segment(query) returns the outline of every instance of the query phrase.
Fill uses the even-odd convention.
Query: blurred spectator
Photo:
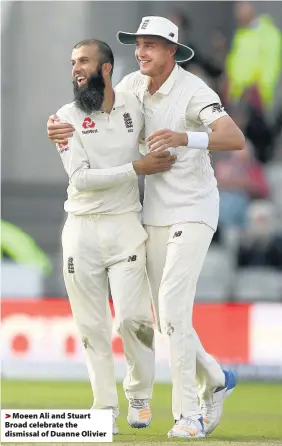
[[[273,22],[272,18],[268,15],[257,16],[255,9],[255,2],[249,2],[241,1],[235,3],[235,14],[238,24],[238,28],[233,39],[231,50],[227,58],[227,70],[230,101],[238,101],[246,92],[246,90],[251,89],[247,94],[249,95],[253,106],[260,109],[266,107],[270,108],[273,104],[274,94],[278,83],[279,75],[281,70],[282,38],[281,33]]]
[[[24,265],[31,265],[37,268],[46,276],[50,275],[52,271],[52,266],[49,259],[46,255],[30,236],[16,226],[6,221],[1,220],[1,257],[5,257],[13,260],[17,263]]]
[[[177,10],[175,10],[170,14],[169,19],[178,26],[179,30],[179,41],[189,46],[194,50],[195,54],[193,58],[189,61],[184,63],[179,63],[179,65],[200,77],[208,83],[209,83],[209,78],[214,81],[223,73],[223,69],[220,64],[206,57],[200,52],[195,43],[191,41],[190,35],[191,31],[191,23],[190,18]]]
[[[222,69],[222,73],[225,69],[225,63],[228,52],[228,40],[222,28],[216,27],[213,32],[211,38],[212,55],[212,59],[215,64]]]
[[[276,208],[272,203],[265,200],[261,200],[253,203],[248,210],[248,222],[246,230],[239,247],[238,254],[238,267],[258,267],[256,266],[271,267],[282,271],[282,233],[279,234],[276,228],[277,227],[276,222],[278,217],[276,214]]]
[[[251,101],[249,103],[246,98],[241,100],[237,104],[233,104],[228,110],[230,115],[242,131],[247,139],[251,141],[254,147],[255,155],[256,159],[263,163],[265,163],[272,159],[275,143],[275,139],[279,133],[279,124],[278,120],[273,126],[268,123],[263,113],[257,109]]]
[[[268,196],[268,186],[261,165],[255,159],[253,149],[251,143],[247,140],[245,149],[241,151],[236,151],[229,154],[227,158],[218,160],[215,166],[215,172],[218,184],[220,195],[220,206],[219,225],[222,230],[227,230],[231,228],[243,228],[245,224],[248,208],[251,200],[255,198],[264,198]]]

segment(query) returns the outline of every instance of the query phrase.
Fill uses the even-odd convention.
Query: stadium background
[[[239,413],[250,413],[249,423],[241,433],[233,427],[234,436],[248,437],[250,430],[254,438],[282,438],[282,273],[282,197],[281,193],[282,181],[282,81],[273,84],[273,99],[266,105],[261,99],[263,92],[254,85],[235,99],[230,96],[228,88],[231,82],[227,68],[228,55],[232,50],[232,39],[238,28],[235,12],[235,2],[59,2],[6,2],[2,4],[1,24],[2,56],[2,230],[4,222],[10,222],[30,236],[45,254],[49,267],[39,267],[39,261],[24,261],[33,257],[24,252],[17,256],[17,245],[14,256],[2,234],[2,347],[1,351],[2,403],[3,407],[89,407],[91,401],[82,349],[71,316],[62,277],[60,235],[66,216],[62,208],[66,195],[67,178],[55,149],[46,136],[47,116],[72,99],[69,54],[75,43],[87,37],[95,37],[106,41],[113,49],[115,56],[114,85],[128,72],[137,69],[132,48],[117,43],[115,36],[117,30],[135,31],[142,17],[148,15],[162,15],[184,23],[179,40],[196,48],[197,61],[187,68],[201,77],[219,93],[226,108],[247,135],[247,159],[231,155],[212,156],[223,204],[219,228],[205,263],[197,290],[194,323],[207,350],[218,358],[221,363],[235,368],[241,379],[250,381],[259,380],[259,384],[243,384],[227,409],[228,417],[220,434],[223,438],[232,422],[240,420]],[[156,346],[157,383],[170,382],[165,345],[161,336],[157,333]],[[281,2],[262,1],[254,2],[256,15],[269,14],[274,26],[282,30]],[[156,415],[160,425],[170,417],[169,384],[157,384],[155,394],[168,411]],[[118,381],[122,380],[125,369],[121,340],[113,330],[113,347]],[[261,60],[265,70],[272,69],[267,54],[262,53]],[[62,382],[54,384],[51,392],[45,379]],[[262,384],[261,380],[276,381],[276,385]],[[278,65],[281,70],[281,45]],[[22,250],[34,249],[30,244]],[[269,42],[269,54],[274,46]],[[266,403],[271,395],[271,404]]]

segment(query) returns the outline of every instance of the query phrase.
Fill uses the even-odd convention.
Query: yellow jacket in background
[[[261,15],[254,23],[252,27],[238,29],[233,39],[231,50],[227,57],[226,65],[229,87],[229,96],[231,100],[236,101],[241,97],[246,88],[256,85],[259,91],[263,104],[268,107],[272,105],[276,88],[281,70],[282,60],[282,36],[280,31],[274,24],[270,16],[266,15]]]

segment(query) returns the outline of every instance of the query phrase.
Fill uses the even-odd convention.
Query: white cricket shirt
[[[183,222],[197,222],[204,223],[216,230],[219,210],[219,197],[216,180],[210,160],[209,151],[184,147],[169,150],[177,155],[177,159],[170,171],[147,176],[145,182],[145,192],[143,206],[143,222],[148,225],[159,226],[165,226]],[[216,120],[226,115],[218,95],[199,78],[184,70],[176,64],[170,76],[155,94],[151,95],[148,90],[148,77],[137,71],[126,76],[117,87],[121,91],[133,91],[143,105],[145,114],[145,136],[147,137],[156,131],[162,129],[170,129],[177,132],[194,131],[211,132],[208,126]]]
[[[75,129],[73,137],[69,138],[67,146],[57,145],[64,167],[69,177],[68,198],[65,204],[65,211],[77,215],[104,213],[111,214],[117,214],[135,211],[139,212],[141,208],[139,199],[138,178],[131,162],[140,158],[138,138],[144,124],[144,118],[140,103],[133,93],[126,93],[116,92],[114,105],[110,114],[100,111],[94,112],[88,115],[76,107],[74,103],[63,106],[57,113],[61,121],[72,124]]]

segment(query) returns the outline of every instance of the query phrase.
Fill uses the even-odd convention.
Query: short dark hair
[[[99,52],[100,60],[100,64],[109,63],[112,65],[112,69],[111,74],[112,75],[114,67],[114,56],[112,51],[108,44],[104,42],[97,39],[86,39],[77,43],[74,47],[74,49],[77,49],[83,46],[88,46],[93,45],[97,46]]]

